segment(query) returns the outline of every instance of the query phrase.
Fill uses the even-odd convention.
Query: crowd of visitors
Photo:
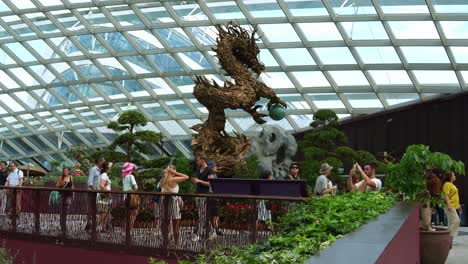
[[[215,161],[208,160],[203,156],[197,156],[196,161],[196,170],[193,177],[178,172],[175,166],[171,165],[167,166],[159,176],[158,184],[155,191],[174,195],[168,196],[161,196],[157,195],[153,196],[154,217],[159,228],[161,219],[169,219],[169,224],[163,232],[168,238],[169,229],[172,229],[174,243],[180,246],[179,232],[184,204],[182,197],[174,194],[179,193],[179,184],[188,180],[195,185],[196,194],[212,194],[213,190],[210,185],[210,179],[217,178],[218,167]],[[453,183],[456,179],[455,173],[444,173],[438,170],[433,170],[427,178],[427,188],[431,196],[439,196],[445,192],[446,202],[445,209],[437,206],[433,209],[433,221],[436,225],[446,223],[453,237],[457,232],[460,222],[460,207],[457,187]],[[221,201],[215,198],[195,197],[195,201],[198,221],[191,235],[191,241],[197,241],[206,236],[210,239],[224,235],[220,228],[220,213]],[[370,192],[382,190],[382,181],[376,177],[376,164],[371,162],[361,167],[359,163],[354,164],[350,170],[347,185],[347,191]],[[127,161],[123,165],[121,173],[123,191],[128,193],[122,199],[129,205],[130,219],[130,227],[133,228],[141,206],[140,196],[136,194],[138,186],[135,176],[136,165]],[[113,165],[104,158],[97,158],[88,173],[87,186],[89,190],[111,191],[112,185],[112,177],[109,173]],[[95,193],[88,193],[85,205],[90,203],[91,199],[96,199],[97,227],[97,232],[106,232],[112,227],[111,220],[111,211],[114,201],[112,195],[106,192],[100,192],[94,197]],[[320,175],[316,180],[313,194],[318,196],[329,195],[334,196],[339,190],[337,184],[332,182],[331,178],[333,167],[327,163],[323,163],[318,171]],[[24,177],[23,172],[17,168],[17,162],[0,161],[0,186],[22,186]],[[21,191],[17,192],[15,201],[11,190],[3,189],[0,192],[0,215],[11,214],[18,214],[21,210]],[[85,176],[79,165],[73,171],[68,167],[63,168],[61,175],[57,177],[55,188],[75,189],[74,177]],[[272,218],[271,201],[259,200],[257,204],[258,211],[257,222],[257,228],[270,223]],[[72,192],[51,192],[48,202],[60,200],[60,195],[65,196],[65,206],[70,207],[76,194]],[[300,165],[296,161],[290,165],[288,175],[284,180],[301,180]],[[85,230],[91,231],[92,210],[88,206],[87,211]],[[272,180],[273,176],[271,171],[262,171],[261,179]]]

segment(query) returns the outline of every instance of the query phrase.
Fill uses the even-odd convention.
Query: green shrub
[[[141,165],[145,168],[163,168],[168,165],[171,160],[171,157],[164,157],[166,156],[151,160],[145,160],[141,161]]]
[[[0,247],[0,264],[13,264],[13,260],[8,249],[2,247],[1,249]]]
[[[266,241],[247,246],[216,250],[198,257],[196,263],[200,264],[205,263],[225,264],[240,263],[302,263],[315,254],[346,234],[351,232],[391,208],[394,201],[394,195],[387,193],[361,193],[353,192],[334,197],[325,197],[318,199],[312,199],[302,204],[295,206],[294,210],[280,218],[279,224],[282,228],[277,234]]]

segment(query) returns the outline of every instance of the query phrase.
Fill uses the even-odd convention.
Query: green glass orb
[[[285,116],[285,108],[280,104],[275,104],[270,108],[269,112],[269,116],[274,120],[278,121],[284,118]]]

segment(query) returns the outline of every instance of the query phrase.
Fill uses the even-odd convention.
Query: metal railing
[[[108,192],[91,190],[44,188],[38,187],[3,187],[0,191],[6,194],[7,201],[1,200],[0,203],[7,203],[5,215],[0,212],[0,233],[3,237],[18,238],[100,249],[150,255],[189,257],[219,248],[244,245],[267,239],[279,228],[278,218],[294,208],[295,203],[304,201],[304,198],[238,195],[182,194],[146,192],[137,192],[133,193],[113,191]]]

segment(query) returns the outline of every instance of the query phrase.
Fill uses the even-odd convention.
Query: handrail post
[[[258,200],[255,199],[251,200],[252,208],[252,214],[250,215],[251,227],[250,242],[253,243],[251,244],[256,243],[258,234],[257,226],[258,210],[257,205],[257,201]]]
[[[34,228],[33,233],[37,238],[40,234],[40,192],[39,190],[35,190],[33,191],[34,199],[34,205],[35,203],[34,210]]]
[[[131,211],[130,208],[130,201],[131,199],[130,194],[127,193],[125,196],[125,232],[126,230],[125,237],[126,247],[129,248],[131,247],[131,228],[130,221],[131,223],[130,216]]]
[[[91,214],[92,214],[91,217],[92,218],[91,223],[92,224],[91,229],[91,244],[94,245],[97,239],[97,223],[96,214],[97,210],[96,205],[96,201],[97,193],[95,192],[93,192],[91,196],[90,202]]]
[[[15,187],[12,191],[13,195],[11,196],[13,196],[11,200],[11,214],[12,232],[15,233],[16,233],[17,226],[17,217],[16,213],[17,207],[17,190]]]
[[[202,202],[202,206],[204,207],[204,216],[200,216],[200,217],[204,217],[204,227],[203,227],[205,230],[204,234],[202,231],[203,236],[202,237],[202,241],[207,241],[209,237],[210,225],[209,213],[208,206],[210,197],[203,197],[204,202]]]
[[[162,214],[161,233],[163,241],[162,248],[162,250],[163,254],[167,255],[168,251],[169,239],[169,230],[170,220],[169,213],[171,209],[169,207],[172,196],[166,195],[162,195],[163,203]]]
[[[60,220],[61,231],[60,240],[62,242],[64,242],[66,238],[66,229],[67,207],[67,197],[64,196],[67,196],[63,193],[67,193],[68,195],[68,192],[65,192],[61,191],[61,196],[60,194],[61,201]]]

